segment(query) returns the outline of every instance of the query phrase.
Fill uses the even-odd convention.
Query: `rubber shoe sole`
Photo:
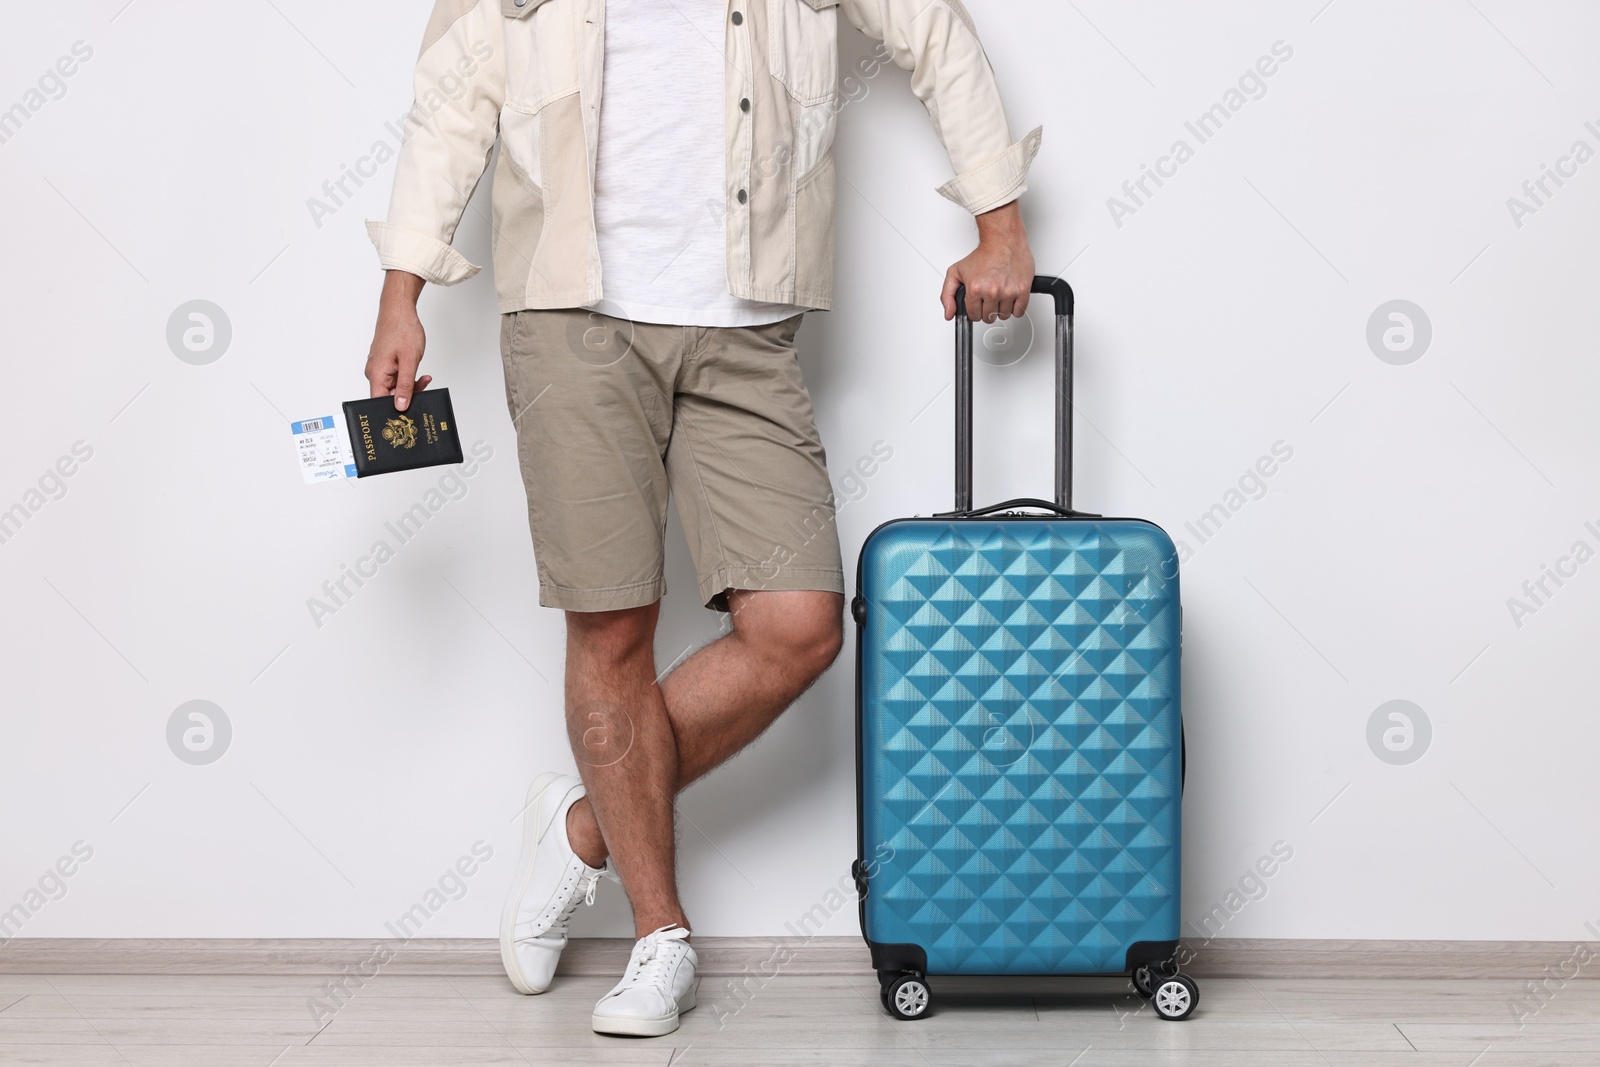
[[[543,794],[551,783],[561,776],[558,772],[545,772],[537,777],[529,788],[528,805],[525,809],[522,848],[511,894],[503,908],[499,939],[502,961],[509,979],[518,992],[527,995],[536,995],[546,990],[533,988],[526,979],[516,958],[514,948],[515,925],[521,901],[531,880],[537,849],[541,839],[540,828],[544,822],[542,809],[545,801]]]
[[[654,1037],[664,1036],[676,1031],[680,1025],[679,1018],[683,1013],[693,1009],[696,1005],[697,989],[691,988],[680,1003],[675,1015],[664,1018],[644,1018],[633,1016],[604,1015],[598,1012],[592,1015],[592,1027],[596,1033],[625,1036]]]

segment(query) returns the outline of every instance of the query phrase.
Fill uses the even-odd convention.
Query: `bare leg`
[[[678,787],[680,791],[754,742],[832,663],[841,646],[843,597],[828,592],[734,591],[729,594],[732,631],[696,652],[661,683],[678,742],[680,764]]]
[[[679,773],[676,738],[655,678],[653,638],[659,605],[618,611],[567,614],[566,711],[569,739],[587,790],[585,805],[591,829],[611,845],[615,867],[629,893],[639,937],[667,924],[689,925],[678,901],[675,882],[673,798]],[[575,852],[592,865],[596,865],[592,841],[573,837]],[[575,825],[569,814],[569,836]]]
[[[569,643],[567,676],[569,733],[589,795],[569,811],[568,832],[579,856],[596,867],[610,854],[632,900],[638,937],[673,921],[688,926],[675,887],[672,796],[753,742],[832,663],[842,643],[842,596],[828,592],[734,591],[728,595],[733,630],[697,652],[655,686],[652,644],[657,608],[568,615]]]

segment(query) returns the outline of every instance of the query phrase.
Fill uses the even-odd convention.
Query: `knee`
[[[655,622],[655,605],[645,607],[599,612],[566,612],[568,641],[585,657],[607,664],[621,664],[641,654],[650,652],[653,646]]]
[[[843,647],[843,633],[842,608],[830,612],[819,624],[811,636],[809,652],[814,668],[814,674],[819,675],[828,669],[835,661]]]
[[[818,593],[795,598],[796,602],[784,605],[787,610],[772,613],[765,618],[759,637],[770,656],[795,669],[809,681],[821,675],[836,659],[843,645],[843,599],[836,594]]]
[[[842,647],[842,624],[838,618],[815,621],[798,629],[787,645],[786,653],[788,658],[807,679],[808,683],[823,674],[835,661]]]

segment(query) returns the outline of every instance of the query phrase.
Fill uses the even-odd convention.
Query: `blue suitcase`
[[[1032,287],[1056,302],[1056,499],[1020,499],[974,510],[971,492],[972,325],[958,294],[955,511],[887,522],[870,533],[861,550],[852,614],[857,624],[858,857],[854,865],[862,925],[887,1011],[900,1019],[922,1018],[931,1006],[930,975],[1126,975],[1163,1018],[1185,1019],[1199,1001],[1196,983],[1178,970],[1183,753],[1180,708],[1181,611],[1175,547],[1163,530],[1145,520],[1094,516],[1071,509],[1072,291],[1061,279],[1040,277]]]

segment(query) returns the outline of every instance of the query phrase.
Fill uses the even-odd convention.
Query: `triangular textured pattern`
[[[860,661],[864,856],[872,861],[864,920],[872,942],[921,945],[931,974],[1098,974],[1123,972],[1128,947],[1137,942],[1177,940],[1181,833],[1179,595],[1173,544],[1157,527],[1134,520],[1095,521],[1005,518],[973,521],[907,520],[880,527],[863,550],[859,585],[867,607]]]

